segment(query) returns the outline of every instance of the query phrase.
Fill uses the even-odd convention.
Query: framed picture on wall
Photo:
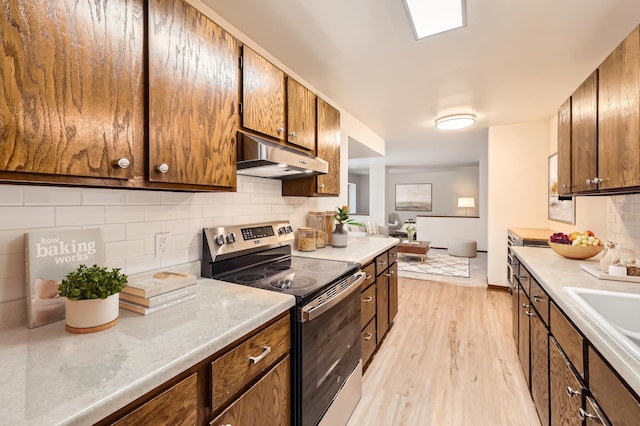
[[[549,156],[548,175],[548,219],[566,223],[575,224],[575,207],[573,197],[560,197],[558,190],[558,158],[557,153]]]
[[[395,184],[395,211],[424,211],[428,212],[432,211],[432,184],[428,183],[424,183],[420,184]]]

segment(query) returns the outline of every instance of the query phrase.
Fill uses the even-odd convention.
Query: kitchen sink
[[[577,303],[579,307],[601,327],[610,334],[612,338],[627,349],[631,355],[640,361],[640,294],[570,287],[564,287],[564,292]]]

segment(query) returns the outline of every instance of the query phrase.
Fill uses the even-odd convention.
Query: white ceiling
[[[202,0],[221,16],[264,48],[330,99],[346,110],[386,140],[386,165],[471,163],[486,146],[488,127],[551,118],[558,107],[640,21],[640,0],[466,0],[466,27],[416,41],[401,0]],[[479,120],[471,129],[454,132],[437,131],[432,124],[436,117],[457,112],[474,112]],[[350,157],[362,156],[355,148]]]

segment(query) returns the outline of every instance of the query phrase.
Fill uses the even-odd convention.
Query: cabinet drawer
[[[551,333],[560,345],[565,354],[573,366],[579,374],[580,378],[584,378],[583,342],[583,338],[580,334],[569,321],[554,303],[551,303],[550,320],[550,327]]]
[[[290,396],[290,358],[288,355],[253,386],[222,413],[208,424],[216,426],[231,425],[253,425],[276,426],[286,426],[290,424],[291,411]]]
[[[389,265],[391,265],[395,263],[397,259],[397,247],[394,246],[394,247],[388,250]]]
[[[374,351],[376,347],[376,321],[372,320],[363,330],[361,334],[361,356],[363,365],[366,366]]]
[[[525,293],[528,297],[530,294],[530,286],[531,276],[529,272],[524,266],[520,265],[518,275],[517,273],[517,278]]]
[[[227,402],[245,386],[263,372],[279,358],[288,353],[290,346],[290,318],[286,316],[236,347],[211,363],[212,372],[211,397],[212,409],[216,410]]]
[[[134,411],[112,424],[119,426],[141,424],[145,424],[151,419],[162,420],[163,423],[168,424],[194,425],[197,424],[197,413],[198,409],[197,404],[198,399],[197,376],[196,372],[138,408]]]
[[[535,279],[536,278],[530,277],[531,284],[530,291],[530,302],[535,308],[538,312],[542,320],[547,328],[549,325],[549,305],[550,301],[549,297],[539,284]]]
[[[379,255],[375,258],[376,270],[376,276],[378,276],[388,268],[389,263],[389,259],[388,252],[384,252],[384,253]]]
[[[612,424],[617,425],[636,425],[640,416],[640,406],[636,398],[615,373],[593,348],[589,346],[588,353],[589,375],[589,389]]]
[[[374,261],[362,269],[362,270],[365,274],[365,280],[362,282],[361,287],[361,291],[363,291],[368,288],[371,284],[375,282],[376,275],[375,273],[375,269],[376,265]]]
[[[361,294],[361,328],[364,328],[365,325],[369,323],[371,319],[375,316],[376,310],[376,284],[372,285],[366,290]]]

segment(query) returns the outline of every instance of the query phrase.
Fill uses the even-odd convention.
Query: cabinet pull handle
[[[387,263],[386,261],[380,261],[379,264],[384,265],[388,264]]]
[[[169,169],[169,166],[165,163],[161,163],[157,168],[158,171],[162,173],[167,173]]]
[[[534,301],[537,302],[541,302],[547,300],[544,298],[540,298],[539,296],[535,295],[533,295]]]
[[[370,296],[364,299],[362,299],[363,302],[368,303],[372,301],[372,297]]]
[[[325,188],[325,184],[321,184],[320,187],[321,188]]]
[[[523,303],[522,306],[524,308],[530,308],[531,306],[532,305],[528,304]]]
[[[590,419],[594,420],[598,420],[599,423],[602,423],[598,417],[594,415],[589,413],[585,410],[581,408],[577,411],[579,412],[580,419],[584,421],[585,420]]]
[[[282,133],[284,132],[284,128],[283,127],[279,127],[277,130],[278,133]]]
[[[574,389],[570,386],[567,386],[566,390],[567,394],[567,395],[572,396],[579,395],[582,394],[578,391]]]
[[[571,186],[570,185],[565,183],[564,185],[563,183],[563,188],[567,189]]]
[[[372,278],[372,275],[371,274],[367,274],[366,277],[366,279],[368,279]]]
[[[372,335],[372,333],[367,333],[364,338],[365,341],[367,341],[371,339]]]
[[[528,311],[525,311],[525,315],[530,316],[534,316],[535,314],[536,313],[532,313]]]
[[[529,277],[527,276],[520,276],[518,277],[522,280],[526,280],[525,281],[529,279]]]
[[[259,356],[253,357],[249,357],[250,360],[252,364],[256,364],[267,356],[271,351],[271,347],[269,346],[265,346],[263,347],[263,351]]]
[[[123,157],[123,158],[118,159],[114,165],[118,167],[124,169],[128,168],[130,164],[130,161],[126,158]]]
[[[384,274],[385,276],[390,277],[391,275],[391,273],[388,273]]]
[[[290,133],[290,135],[293,139],[294,138],[297,136],[297,132],[294,131]]]

